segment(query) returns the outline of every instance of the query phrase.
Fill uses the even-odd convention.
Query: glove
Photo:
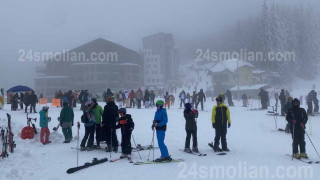
[[[74,122],[72,122],[72,127],[74,124]]]
[[[48,117],[48,121],[50,122],[51,121],[51,117]]]
[[[212,123],[212,126],[215,130],[215,123]]]
[[[152,124],[151,128],[153,131],[155,127],[154,124]]]
[[[228,128],[232,127],[231,126],[231,123],[228,123]]]
[[[296,124],[297,120],[296,122],[296,119],[293,119],[292,122],[294,124]]]
[[[304,124],[302,123],[298,124],[303,128],[305,128]]]
[[[135,128],[130,128],[129,130],[131,133],[134,129]]]

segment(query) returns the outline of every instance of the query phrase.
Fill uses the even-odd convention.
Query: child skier
[[[186,103],[185,106],[184,115],[186,122],[185,128],[187,136],[186,135],[185,147],[184,151],[190,153],[192,152],[199,153],[197,141],[197,126],[195,118],[199,117],[198,116],[198,111],[196,110],[192,110],[192,106],[190,103]],[[193,138],[193,147],[191,151],[190,147],[190,144],[191,134]]]
[[[83,114],[81,117],[81,122],[84,123],[85,129],[85,134],[82,140],[80,145],[80,149],[81,151],[85,151],[85,150],[89,151],[93,150],[93,145],[94,137],[96,122],[95,115],[92,109],[90,100],[85,103],[85,105],[83,108]],[[86,149],[85,146],[86,142],[87,144]],[[89,137],[89,141],[88,139]]]
[[[168,119],[166,110],[167,109],[163,108],[164,103],[162,100],[158,100],[156,103],[157,110],[155,113],[154,121],[153,122],[152,126],[152,130],[156,129],[156,133],[159,147],[161,152],[161,157],[155,160],[155,162],[170,161],[172,161],[172,159],[169,155],[168,150],[165,144],[164,145],[165,133],[167,126]]]
[[[49,107],[48,106],[44,106],[40,112],[39,111],[40,117],[40,124],[41,130],[40,137],[40,141],[43,145],[51,143],[51,141],[49,141],[50,132],[48,128],[48,122],[52,120],[50,119],[52,118],[48,117],[48,111]]]
[[[293,108],[288,111],[286,118],[289,124],[291,124],[291,130],[293,141],[293,157],[298,158],[298,159],[303,158],[308,159],[308,157],[306,153],[305,146],[306,144],[304,139],[305,133],[305,125],[308,121],[308,117],[306,112],[304,108],[300,108],[300,101],[296,98],[292,101],[293,107]],[[298,152],[298,145],[300,148],[300,155]]]
[[[134,128],[134,123],[132,119],[130,114],[126,114],[126,109],[124,108],[120,108],[118,112],[120,116],[116,129],[117,129],[121,128],[122,140],[121,144],[122,150],[122,156],[121,154],[120,158],[128,158],[131,153],[132,149],[131,148],[131,135]]]

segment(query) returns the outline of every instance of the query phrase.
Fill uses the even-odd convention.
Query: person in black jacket
[[[36,103],[38,103],[38,98],[34,91],[33,90],[30,96],[29,95],[31,107],[30,108],[30,112],[31,114],[33,109],[34,113],[37,113],[35,107],[36,109]]]
[[[107,144],[106,151],[109,152],[113,151],[116,152],[118,151],[118,142],[116,132],[116,124],[118,120],[119,117],[118,112],[118,106],[114,103],[113,98],[109,96],[107,99],[107,105],[105,105],[102,118],[103,116],[102,126],[105,127],[106,135],[106,142]]]
[[[283,88],[280,93],[279,98],[281,106],[281,116],[285,116],[284,107],[286,102],[286,98],[285,93]]]
[[[206,102],[206,98],[204,93],[202,88],[201,90],[200,88],[200,92],[197,94],[198,100],[196,104],[196,109],[198,109],[199,102],[200,104],[201,102],[201,109],[203,112],[203,103]]]
[[[196,110],[192,110],[192,106],[190,103],[186,103],[185,105],[184,116],[186,123],[185,128],[187,136],[186,135],[185,147],[184,151],[190,153],[192,152],[199,153],[197,139],[197,128],[196,119],[198,116],[198,111]],[[190,147],[190,141],[192,135],[193,141],[193,147],[191,151]]]
[[[120,108],[118,113],[119,113],[120,116],[119,121],[116,127],[116,129],[117,129],[121,128],[122,142],[121,140],[122,155],[119,157],[122,158],[126,158],[131,155],[132,150],[131,145],[131,135],[134,128],[134,123],[130,114],[126,114],[126,109],[124,108]]]
[[[306,143],[305,142],[305,126],[308,120],[308,117],[306,112],[304,108],[300,108],[300,102],[296,97],[293,101],[293,107],[290,111],[289,109],[286,119],[291,125],[291,130],[293,141],[293,156],[296,158],[308,158],[305,147]],[[298,152],[298,145],[300,148],[300,155]]]

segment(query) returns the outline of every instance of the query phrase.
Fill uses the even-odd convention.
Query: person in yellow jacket
[[[213,149],[215,152],[228,151],[229,151],[228,147],[227,146],[226,136],[227,132],[227,128],[230,128],[231,126],[230,112],[228,106],[223,103],[223,98],[220,96],[219,95],[216,99],[217,105],[214,106],[212,110],[212,126],[215,130],[216,136],[215,134],[214,144],[209,144]],[[221,138],[222,149],[219,148],[219,144]]]

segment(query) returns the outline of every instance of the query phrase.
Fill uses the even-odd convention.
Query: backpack
[[[88,123],[89,122],[89,118],[88,118],[86,113],[84,113],[81,117],[81,122],[84,123]]]

